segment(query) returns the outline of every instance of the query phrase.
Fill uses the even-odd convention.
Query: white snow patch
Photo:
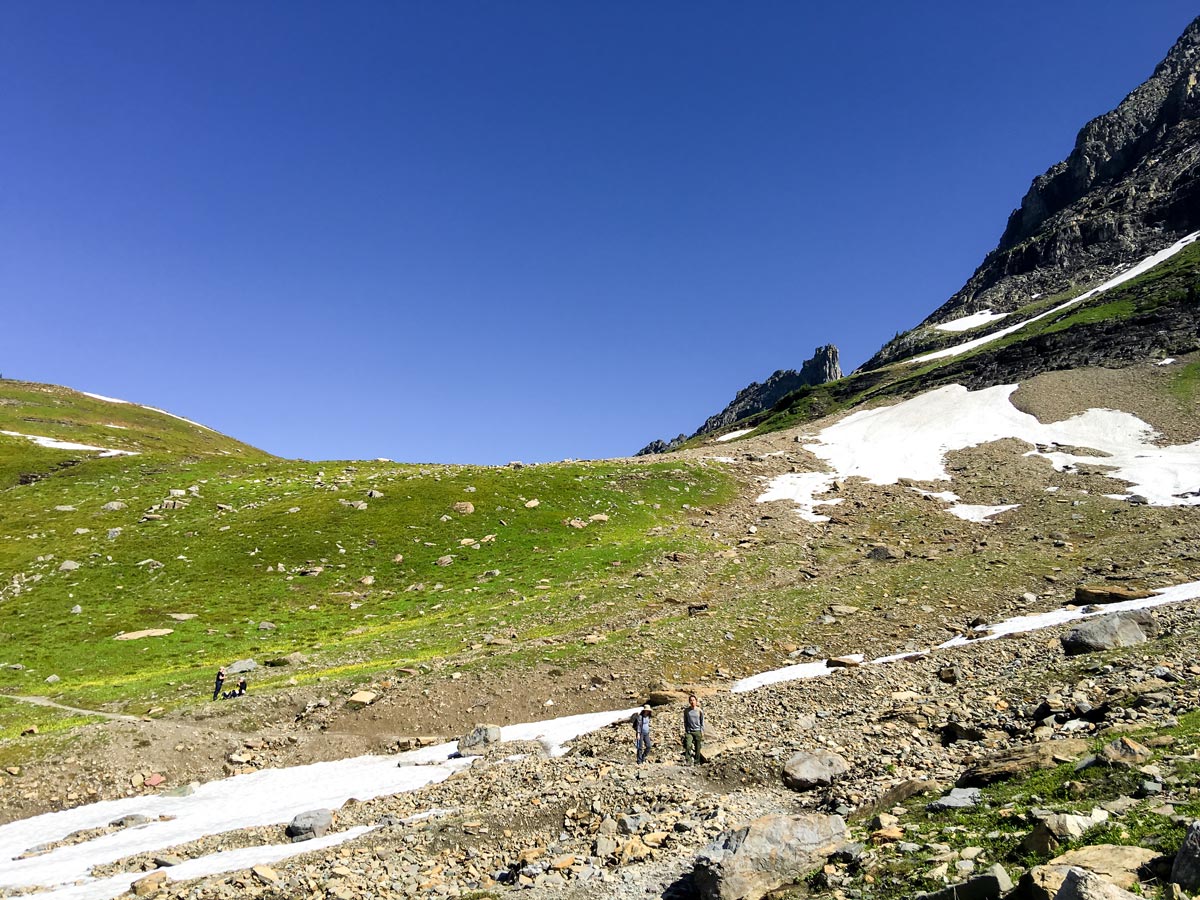
[[[142,404],[134,404],[129,401],[123,400],[85,391],[78,392],[91,398],[117,404],[133,405],[169,416],[206,430],[212,431],[213,429],[194,421],[164,410]]]
[[[767,685],[797,680],[802,680],[825,676],[830,671],[823,659],[819,661],[797,664],[766,672],[740,680],[730,687],[733,694],[753,690]]]
[[[80,393],[91,398],[115,404],[132,405],[128,401],[81,390]]]
[[[821,431],[816,442],[803,447],[829,464],[831,472],[790,473],[773,478],[758,502],[792,498],[803,518],[815,522],[815,507],[838,499],[816,500],[816,495],[829,491],[836,479],[857,476],[875,484],[893,484],[904,478],[919,481],[950,481],[944,464],[947,453],[1011,437],[1035,446],[1025,455],[1045,457],[1059,472],[1082,465],[1109,467],[1108,477],[1129,483],[1129,493],[1114,495],[1123,500],[1136,494],[1155,506],[1200,506],[1200,440],[1189,444],[1160,447],[1151,442],[1157,433],[1137,416],[1115,410],[1092,409],[1059,422],[1043,424],[1034,417],[1015,408],[1010,399],[1017,385],[1001,385],[972,392],[959,385],[948,385],[892,406],[860,411]],[[1057,449],[1063,446],[1095,450],[1077,453]]]
[[[0,872],[0,887],[59,887],[83,880],[87,883],[70,888],[69,898],[111,898],[122,892],[141,871],[102,880],[88,879],[91,867],[193,841],[206,835],[265,825],[286,823],[299,813],[320,808],[338,809],[350,798],[361,800],[408,791],[441,781],[475,762],[472,757],[451,759],[457,748],[453,741],[388,757],[369,756],[281,769],[269,769],[204,784],[188,797],[146,796],[96,803],[0,826],[0,859],[7,862]],[[632,716],[636,707],[502,727],[503,741],[539,741],[551,756],[563,756],[567,741]],[[15,858],[33,846],[57,841],[76,831],[104,826],[116,819],[136,812],[155,820],[19,861]],[[269,847],[246,848],[230,868],[237,869],[281,858]],[[312,841],[296,845],[296,853],[320,846]],[[183,877],[196,877],[210,872],[201,870]],[[174,867],[171,874],[182,873],[182,867]]]
[[[1197,239],[1200,235],[1199,231],[1187,236],[1161,251],[1143,260],[1099,286],[1038,315],[979,338],[903,361],[910,363],[922,363],[962,354],[1014,332],[1029,324],[1083,302],[1139,276],[1182,250]]]
[[[595,713],[578,714],[545,721],[501,727],[502,741],[536,741],[542,744],[553,758],[567,753],[566,743],[582,735],[595,731],[619,721],[627,719],[638,711],[640,706],[627,709]]]
[[[98,452],[101,457],[107,457],[139,455],[136,451],[103,448],[90,445],[64,441],[46,436],[31,435],[10,431],[0,431],[0,433],[8,436],[24,438],[46,448],[66,450]]]
[[[993,313],[989,308],[979,312],[943,323],[934,325],[935,329],[948,332],[963,332],[1005,318],[1008,313]]]
[[[803,473],[789,473],[778,476],[769,483],[768,490],[757,498],[758,503],[782,500],[792,500],[799,508],[798,515],[807,521],[815,523],[828,522],[831,518],[816,513],[815,508],[819,505],[835,505],[843,502],[842,498],[833,498],[825,500],[816,500],[816,495],[828,492],[832,487],[836,477],[834,473],[807,472]]]
[[[912,488],[913,491],[927,498],[941,500],[948,503],[952,503],[956,502],[960,499],[958,495],[951,491],[933,492],[918,488]]]
[[[949,513],[965,520],[980,523],[987,523],[990,518],[1008,510],[1017,508],[1020,504],[1000,505],[995,506],[963,504],[959,503],[947,508]]]
[[[275,863],[299,854],[337,846],[373,830],[371,826],[359,826],[299,843],[254,846],[219,852],[189,860],[168,868],[168,883],[246,869],[256,865]],[[128,891],[132,882],[146,876],[146,871],[121,873],[101,879],[93,879],[35,895],[39,897],[51,897],[57,900],[111,900]]]
[[[754,429],[740,429],[725,434],[715,438],[715,442],[723,442],[730,441],[750,433]]]
[[[351,797],[361,800],[416,789],[441,780],[472,763],[470,759],[446,760],[456,745],[446,744],[396,757],[368,756],[283,769],[265,770],[206,783],[188,797],[148,796],[101,802],[0,826],[0,859],[7,861],[0,871],[0,886],[59,886],[87,878],[91,867],[189,842],[206,835],[290,821],[298,813],[321,808],[337,809]],[[31,847],[59,840],[76,831],[104,826],[114,820],[136,812],[156,820],[26,859],[13,859]],[[398,759],[419,763],[433,750],[441,751],[439,764],[397,766]],[[168,821],[157,820],[159,816],[175,817]]]
[[[956,636],[933,649],[945,649],[998,638],[1009,635],[1034,631],[1092,617],[1129,610],[1144,609],[1193,600],[1200,598],[1200,580],[1167,588],[1157,589],[1153,597],[1104,605],[1098,608],[1063,608],[1039,614],[1020,616],[978,628],[972,637]],[[731,692],[740,693],[772,684],[826,676],[833,671],[824,659],[785,667],[741,679],[731,686]],[[903,651],[877,658],[866,664],[881,665],[932,653],[929,649]],[[861,660],[861,656],[851,657]]]
[[[1155,589],[1156,596],[1108,604],[1098,607],[1063,608],[1043,613],[1016,617],[997,623],[980,627],[972,638],[959,635],[939,645],[939,649],[960,646],[974,641],[991,640],[1013,634],[1029,632],[1088,618],[1124,611],[1145,609],[1192,600],[1200,598],[1200,580],[1167,588]]]
[[[736,461],[734,457],[720,456],[713,456],[709,457],[704,457],[703,459],[711,461],[715,461],[725,463],[733,463]]]
[[[1167,366],[1172,364],[1176,362],[1176,359],[1168,357],[1163,359],[1156,362],[1156,365],[1161,366]]]
[[[149,406],[141,405],[144,409],[151,410],[206,430],[213,431],[209,427],[194,421],[159,408]]]

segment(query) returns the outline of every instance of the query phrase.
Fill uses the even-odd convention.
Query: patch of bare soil
[[[1200,420],[1193,405],[1184,403],[1170,393],[1169,386],[1181,367],[1200,358],[1200,354],[1190,354],[1165,367],[1151,361],[1119,369],[1090,368],[1044,373],[1022,383],[1012,397],[1014,406],[1046,423],[1060,421],[1093,408],[1117,409],[1137,416],[1160,432],[1164,443],[1189,443],[1200,438]]]

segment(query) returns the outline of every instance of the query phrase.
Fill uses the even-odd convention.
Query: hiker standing
[[[651,725],[651,709],[647,704],[633,719],[636,737],[636,760],[638,764],[643,763],[648,757],[651,747],[650,729]]]
[[[221,696],[221,692],[225,681],[226,673],[224,667],[220,667],[216,675],[215,683],[212,700],[216,700]]]
[[[704,715],[703,710],[699,708],[698,698],[693,693],[688,696],[688,707],[684,710],[683,717],[684,734],[683,739],[684,756],[686,761],[693,763],[702,761],[701,757],[702,739],[704,727]]]

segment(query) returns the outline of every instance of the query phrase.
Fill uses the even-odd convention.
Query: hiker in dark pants
[[[692,693],[688,698],[688,705],[683,714],[683,723],[684,729],[683,744],[685,761],[692,763],[697,763],[702,761],[701,749],[704,726],[704,717],[703,710],[699,708],[698,698]]]
[[[638,764],[645,762],[651,750],[650,728],[651,724],[651,709],[647,704],[633,719],[636,737],[636,760]]]
[[[225,681],[226,674],[224,667],[220,667],[216,676],[212,700],[217,700],[221,695],[222,688]]]
[[[244,696],[247,691],[247,679],[243,674],[239,679],[237,687],[237,696]]]

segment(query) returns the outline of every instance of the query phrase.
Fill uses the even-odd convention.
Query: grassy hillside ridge
[[[269,458],[264,452],[220,433],[165,412],[131,403],[113,402],[92,397],[66,387],[11,380],[0,380],[0,430],[146,455],[198,456],[235,454],[247,459]],[[22,456],[29,456],[31,466],[56,457],[33,452],[37,445],[24,439],[0,436],[0,475],[20,464]],[[88,451],[58,451],[58,460],[65,454],[90,455]],[[14,483],[6,477],[0,487]]]
[[[579,463],[503,469],[382,463],[314,463],[268,459],[256,463],[222,456],[173,461],[146,456],[93,459],[0,492],[0,645],[0,691],[48,694],[81,705],[129,700],[154,703],[193,698],[216,665],[250,655],[262,660],[300,650],[335,670],[416,664],[478,644],[502,648],[507,641],[587,630],[630,600],[620,586],[627,572],[670,550],[697,550],[697,538],[680,539],[664,528],[693,507],[727,496],[727,481],[713,468],[676,464]],[[171,635],[118,642],[116,634],[171,627]],[[194,614],[195,618],[176,622],[170,613]],[[125,508],[104,510],[114,500]]]

